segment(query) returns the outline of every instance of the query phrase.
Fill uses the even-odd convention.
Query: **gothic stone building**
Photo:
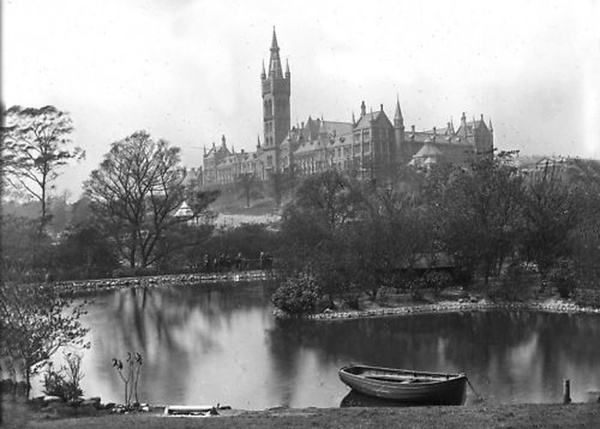
[[[358,120],[353,116],[351,122],[338,122],[309,117],[306,122],[291,127],[291,75],[288,62],[284,72],[281,63],[275,29],[273,32],[268,73],[263,65],[261,78],[263,109],[263,143],[259,136],[256,152],[234,151],[233,146],[229,149],[224,135],[219,146],[215,145],[204,154],[203,183],[207,186],[215,186],[233,183],[241,174],[251,174],[260,180],[267,180],[272,172],[292,172],[301,175],[309,175],[332,169],[357,172],[363,177],[388,177],[397,166],[408,164],[425,167],[438,163],[462,163],[475,154],[493,153],[493,132],[491,120],[487,126],[481,114],[481,119],[468,121],[464,112],[457,130],[451,120],[445,127],[435,127],[426,131],[416,131],[414,125],[406,131],[400,104],[397,99],[393,120],[388,117],[381,104],[380,110],[367,112],[364,100],[361,105]]]

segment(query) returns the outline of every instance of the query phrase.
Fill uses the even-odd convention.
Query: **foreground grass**
[[[165,417],[157,413],[142,413],[122,415],[102,414],[88,417],[60,418],[38,415],[7,416],[6,412],[3,427],[12,428],[33,428],[58,429],[83,428],[87,429],[104,428],[125,428],[129,429],[148,428],[192,428],[199,427],[212,429],[233,428],[247,429],[304,428],[308,427],[340,429],[353,428],[405,428],[418,429],[423,428],[462,429],[502,428],[600,428],[600,404],[588,403],[584,404],[558,405],[554,404],[442,407],[389,408],[285,409],[245,412],[233,412],[229,415],[205,418],[197,417]]]

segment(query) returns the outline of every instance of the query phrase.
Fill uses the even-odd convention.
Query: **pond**
[[[256,283],[121,290],[96,294],[83,322],[91,328],[89,336],[92,346],[85,353],[83,363],[85,375],[82,383],[86,396],[100,396],[104,402],[122,402],[123,385],[111,363],[113,357],[124,359],[128,350],[140,352],[144,358],[139,388],[140,400],[154,404],[225,404],[244,409],[261,409],[278,406],[301,407],[339,407],[350,390],[337,379],[338,368],[351,362],[384,366],[447,372],[466,372],[475,389],[491,403],[531,403],[560,402],[562,393],[562,379],[571,379],[573,401],[588,401],[588,391],[600,390],[600,318],[596,315],[576,315],[521,311],[503,311],[418,315],[404,317],[338,321],[274,320],[269,299],[270,293],[266,285]],[[476,398],[470,391],[467,404]]]

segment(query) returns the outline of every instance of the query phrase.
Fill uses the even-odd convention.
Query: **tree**
[[[2,245],[0,249],[0,270],[4,281],[17,282],[43,281],[46,270],[51,266],[52,253],[50,239],[45,233],[40,235],[38,222],[33,219],[4,213],[1,217],[1,229]]]
[[[97,224],[89,223],[73,225],[64,232],[60,242],[54,249],[54,269],[58,279],[79,279],[102,278],[110,277],[113,270],[118,267],[118,261],[112,240],[104,235]]]
[[[502,152],[494,156],[475,158],[466,168],[457,166],[429,177],[438,183],[425,185],[427,190],[433,190],[429,195],[429,208],[435,217],[434,221],[445,250],[461,268],[470,273],[479,272],[486,281],[492,276],[498,275],[506,258],[515,253],[521,230],[521,209],[522,177],[512,163],[513,152]]]
[[[169,145],[165,140],[154,141],[146,131],[138,131],[123,140],[114,143],[98,169],[92,171],[90,179],[85,183],[86,194],[91,201],[92,207],[106,230],[116,242],[118,251],[128,262],[131,268],[150,266],[163,256],[162,252],[157,252],[158,246],[169,230],[179,223],[191,221],[199,216],[215,198],[217,194],[204,194],[188,195],[184,185],[186,170],[180,166],[180,149]],[[186,199],[191,212],[187,215],[175,217],[175,213]]]
[[[252,191],[255,187],[257,182],[256,183],[256,178],[254,174],[250,173],[243,173],[238,176],[236,181],[243,191],[243,195],[246,201],[246,208],[250,207],[250,200],[252,195]]]
[[[569,256],[570,250],[566,244],[577,223],[579,211],[577,207],[582,205],[578,202],[577,187],[566,183],[564,177],[564,166],[546,163],[541,169],[533,171],[526,177],[522,203],[525,222],[524,244],[526,253],[529,259],[536,263],[543,280],[545,280],[550,269],[561,259]]]
[[[268,175],[270,188],[270,192],[275,200],[276,206],[278,209],[281,205],[283,196],[284,188],[284,173],[279,171],[270,171]]]
[[[353,264],[355,253],[348,241],[348,232],[345,227],[352,228],[351,224],[358,221],[364,209],[364,199],[357,182],[334,170],[330,170],[306,179],[297,191],[294,201],[286,206],[282,219],[281,231],[283,247],[281,251],[280,259],[284,269],[290,277],[302,272],[317,282],[325,294],[338,295],[349,300],[356,301],[358,291],[354,276],[355,268]]]
[[[80,160],[86,155],[80,147],[73,147],[70,138],[73,128],[73,123],[69,114],[59,110],[53,106],[47,106],[40,108],[26,108],[19,106],[14,106],[5,111],[5,120],[6,124],[2,134],[2,155],[4,162],[5,179],[14,189],[21,190],[41,203],[40,231],[42,231],[49,218],[47,205],[49,192],[53,182],[59,176],[59,170],[71,160]]]
[[[84,314],[84,302],[74,305],[70,299],[60,296],[54,288],[40,285],[18,285],[2,283],[0,287],[0,328],[2,332],[0,339],[0,357],[4,358],[6,369],[14,379],[19,372],[27,384],[27,397],[29,394],[31,377],[39,373],[45,363],[61,348],[68,345],[81,346],[87,346],[83,341],[84,337],[88,330],[82,326],[78,319]]]

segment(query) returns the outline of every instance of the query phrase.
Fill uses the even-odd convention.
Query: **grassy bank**
[[[87,429],[106,428],[125,428],[129,429],[154,428],[190,428],[197,427],[217,429],[247,429],[304,428],[308,427],[323,428],[407,428],[416,429],[435,428],[448,429],[452,428],[469,429],[494,428],[589,428],[600,427],[600,405],[595,403],[560,405],[555,404],[478,406],[394,408],[280,409],[248,412],[232,411],[217,417],[165,417],[159,413],[144,413],[121,415],[110,414],[73,418],[59,418],[37,414],[33,415],[24,414],[16,417],[5,414],[4,428],[34,428],[57,429],[83,428]]]

